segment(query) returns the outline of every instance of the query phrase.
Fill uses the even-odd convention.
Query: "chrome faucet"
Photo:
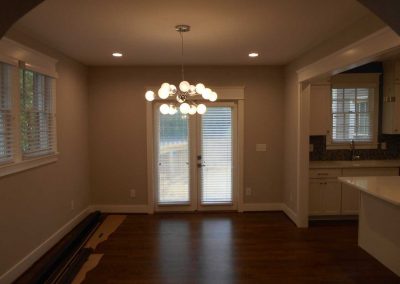
[[[354,140],[351,140],[350,147],[351,159],[352,161],[357,160],[361,159],[360,158],[360,156],[359,155],[355,155],[355,144]]]

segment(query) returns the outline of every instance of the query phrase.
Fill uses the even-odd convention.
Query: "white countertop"
[[[367,176],[363,177],[339,177],[338,179],[342,182],[371,195],[397,206],[400,206],[400,176]]]
[[[368,167],[372,168],[377,167],[385,167],[389,168],[394,167],[400,167],[400,160],[365,160],[349,161],[344,160],[340,161],[310,161],[309,166],[310,169],[334,168],[357,168]]]

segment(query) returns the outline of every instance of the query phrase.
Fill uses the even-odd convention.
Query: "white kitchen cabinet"
[[[324,186],[322,181],[315,180],[311,180],[309,184],[309,215],[314,216],[319,215],[323,215],[323,209],[322,194],[322,190]]]
[[[309,216],[323,216],[334,215],[338,216],[343,215],[358,215],[359,207],[360,194],[358,190],[345,184],[341,184],[336,178],[340,176],[399,176],[399,168],[382,168],[342,168],[310,169],[309,175],[310,179],[309,188]]]
[[[388,61],[384,63],[383,97],[382,118],[382,132],[385,134],[400,134],[400,61]]]
[[[329,133],[331,126],[331,85],[327,83],[321,84],[311,85],[310,94],[310,135],[326,135]]]
[[[310,179],[309,194],[309,216],[334,215],[339,215],[341,211],[341,193],[340,184],[337,180],[333,179]]]

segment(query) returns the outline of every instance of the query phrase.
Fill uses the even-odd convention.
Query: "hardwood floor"
[[[394,274],[357,246],[357,223],[353,221],[322,223],[313,223],[309,229],[297,229],[283,213],[273,212],[269,213],[204,213],[180,214],[129,215],[127,219],[107,241],[98,246],[95,253],[105,253],[100,264],[88,274],[84,283],[243,283],[400,283],[400,279]]]

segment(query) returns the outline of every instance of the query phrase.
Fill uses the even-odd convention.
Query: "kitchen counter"
[[[310,161],[309,166],[310,169],[336,168],[376,168],[381,167],[386,168],[394,168],[399,167],[400,169],[400,160],[362,160],[350,161],[343,160],[339,161]]]
[[[340,181],[360,191],[360,203],[358,233],[358,245],[399,276],[400,276],[400,181],[400,176],[365,176],[363,177],[338,177]]]
[[[342,182],[371,195],[390,203],[396,206],[400,206],[400,176],[365,176],[363,177],[339,177],[338,179]]]

